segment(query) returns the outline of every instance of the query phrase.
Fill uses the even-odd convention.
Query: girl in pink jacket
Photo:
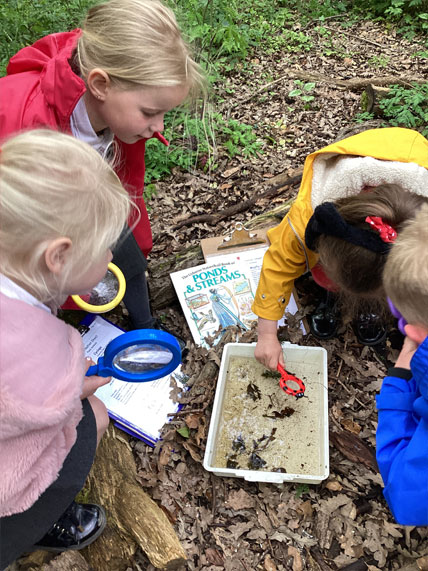
[[[90,146],[67,135],[48,130],[35,130],[15,136],[4,143],[0,151],[0,430],[0,456],[3,462],[0,482],[0,568],[7,566],[24,551],[34,547],[56,551],[87,546],[100,534],[105,524],[105,514],[100,506],[74,503],[73,499],[83,485],[92,463],[97,443],[108,425],[108,416],[103,403],[92,394],[109,379],[84,376],[89,364],[85,359],[82,341],[78,331],[55,317],[55,310],[68,295],[86,293],[103,278],[112,256],[110,249],[118,239],[130,211],[130,199],[115,173]]]
[[[201,69],[192,58],[182,37],[173,13],[159,0],[110,0],[90,9],[80,30],[49,35],[24,48],[12,57],[7,68],[7,76],[0,79],[0,139],[27,128],[47,126],[69,133],[93,146],[103,157],[114,160],[116,173],[142,213],[138,221],[132,221],[133,233],[126,232],[126,238],[114,253],[114,262],[123,270],[127,283],[124,300],[134,328],[158,328],[151,315],[145,273],[147,266],[146,258],[152,247],[152,234],[143,195],[145,165],[144,160],[146,140],[155,137],[164,144],[168,144],[162,135],[164,115],[182,102],[203,83]]]

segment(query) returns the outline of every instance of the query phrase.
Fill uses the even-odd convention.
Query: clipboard
[[[203,239],[200,242],[205,262],[209,262],[222,256],[227,257],[238,257],[240,253],[245,253],[245,257],[260,267],[256,270],[260,273],[263,257],[265,252],[270,245],[269,239],[267,235],[268,230],[274,226],[263,227],[252,230],[247,229],[241,222],[237,222],[234,229],[227,236],[220,236]],[[300,309],[299,297],[295,287],[293,289],[288,307],[293,314]],[[304,335],[309,331],[308,323],[304,317],[300,325]],[[284,317],[278,320],[278,326],[283,325],[285,322]],[[260,253],[256,251],[260,249]]]
[[[219,236],[203,239],[201,241],[201,248],[206,262],[210,257],[215,256],[224,255],[261,248],[266,249],[270,244],[269,240],[267,236],[267,231],[272,227],[264,227],[253,230],[247,229],[241,222],[237,222],[231,233],[225,236]]]

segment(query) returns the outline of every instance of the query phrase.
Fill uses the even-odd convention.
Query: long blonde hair
[[[63,284],[72,273],[76,275],[82,274],[116,242],[125,225],[130,211],[131,201],[115,173],[96,151],[86,144],[70,136],[53,131],[41,129],[22,133],[3,143],[0,154],[0,272],[32,291],[41,302],[53,305],[61,298]],[[62,236],[68,237],[72,242],[71,258],[54,292],[47,285],[40,265],[49,241]]]
[[[112,81],[124,89],[134,89],[140,87],[164,87],[182,85],[188,86],[191,92],[196,92],[204,86],[204,76],[201,68],[191,57],[190,49],[183,39],[173,12],[158,0],[109,0],[108,2],[91,7],[82,26],[82,33],[77,46],[77,62],[84,80],[93,68],[101,68],[107,73]]]

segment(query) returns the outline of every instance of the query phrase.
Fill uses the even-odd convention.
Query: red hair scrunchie
[[[380,237],[384,243],[394,243],[397,237],[397,233],[395,229],[390,225],[384,222],[381,217],[372,216],[367,216],[365,220],[368,223],[379,232]]]

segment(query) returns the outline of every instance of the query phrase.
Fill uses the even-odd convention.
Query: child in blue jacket
[[[383,278],[386,294],[407,322],[404,327],[406,335],[404,344],[394,368],[389,370],[377,399],[378,416],[377,443],[377,460],[385,486],[384,495],[398,524],[419,526],[428,525],[428,247],[428,206],[423,206],[418,214],[399,234],[388,255]]]

